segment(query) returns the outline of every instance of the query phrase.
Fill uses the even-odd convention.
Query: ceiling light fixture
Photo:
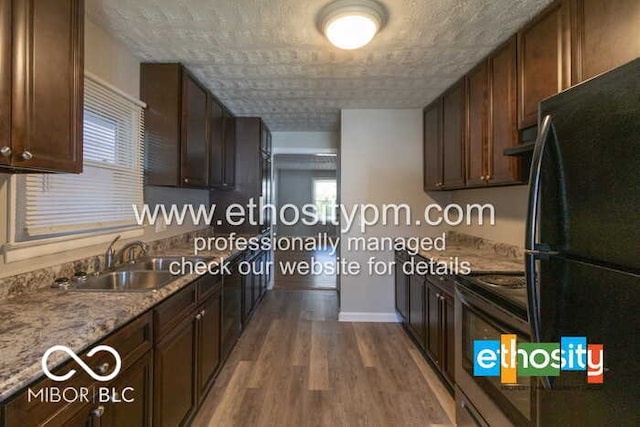
[[[347,50],[357,49],[368,44],[382,27],[385,22],[385,10],[383,6],[374,0],[338,0],[324,7],[319,16],[319,26],[321,31],[335,47]]]

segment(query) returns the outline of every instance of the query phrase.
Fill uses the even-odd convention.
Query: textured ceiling
[[[238,116],[262,116],[274,131],[337,130],[341,108],[420,108],[427,104],[550,2],[543,0],[381,0],[388,12],[388,23],[369,45],[356,51],[342,51],[333,47],[316,29],[317,12],[332,0],[87,0],[87,9],[90,17],[126,45],[144,61],[178,61],[183,63]]]

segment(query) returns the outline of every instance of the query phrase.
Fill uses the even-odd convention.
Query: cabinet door
[[[468,115],[468,124],[466,154],[467,158],[466,165],[466,183],[468,187],[482,186],[486,185],[487,155],[489,126],[488,119],[489,93],[488,68],[487,61],[482,61],[475,69],[470,72],[467,78],[468,107],[467,111]]]
[[[87,404],[79,408],[79,410],[68,417],[65,412],[57,415],[53,418],[42,424],[38,424],[39,426],[74,427],[103,427],[106,425],[103,421],[105,410],[105,406],[100,404]]]
[[[575,26],[573,51],[573,84],[578,83],[626,63],[640,56],[640,2],[636,0],[575,0]]]
[[[407,277],[404,273],[403,268],[404,258],[396,255],[395,262],[395,304],[396,310],[401,316],[404,322],[406,322],[408,318],[407,302],[408,294]]]
[[[236,120],[231,113],[225,110],[223,114],[224,130],[224,178],[222,187],[225,189],[231,189],[235,186],[236,180]]]
[[[11,0],[0,0],[0,166],[6,166],[10,164],[12,152],[11,137],[11,82],[12,48],[11,43],[12,39],[11,32]]]
[[[505,149],[515,146],[519,143],[517,128],[517,64],[516,37],[512,37],[507,43],[493,54],[490,59],[491,105],[491,120],[488,153],[488,161],[487,177],[489,184],[497,185],[518,182],[520,178],[520,160],[514,157],[506,156],[503,153]]]
[[[224,169],[225,165],[224,156],[225,152],[224,147],[223,107],[210,95],[208,98],[208,133],[210,157],[209,183],[211,187],[218,188],[223,187],[224,179]]]
[[[438,367],[442,368],[441,351],[441,340],[442,336],[441,331],[441,313],[440,304],[441,292],[439,288],[427,281],[426,292],[427,329],[427,353]]]
[[[443,339],[442,348],[442,372],[451,385],[455,384],[455,326],[454,303],[454,299],[450,294],[443,293],[441,297],[442,301],[441,307],[442,311],[442,341]]]
[[[241,301],[243,277],[238,271],[237,262],[233,260],[229,267],[231,274],[223,277],[223,307],[222,330],[222,358],[225,359],[231,351],[241,332]]]
[[[222,303],[221,292],[217,291],[206,300],[202,306],[201,311],[201,318],[199,323],[198,340],[198,392],[201,399],[203,398],[206,392],[213,381],[221,360],[221,327]]]
[[[196,373],[196,324],[195,313],[191,313],[170,332],[155,348],[154,375],[154,426],[180,426],[186,423],[196,407],[195,377]]]
[[[187,73],[183,71],[182,102],[182,123],[181,146],[181,174],[182,186],[191,187],[204,187],[208,186],[209,168],[209,146],[207,138],[207,92]]]
[[[440,98],[424,109],[423,161],[423,166],[424,190],[429,191],[440,190],[442,185],[443,176],[442,165],[443,158],[442,143],[442,99]]]
[[[112,402],[104,405],[104,412],[101,418],[102,426],[115,427],[123,426],[134,427],[143,427],[151,425],[153,391],[152,387],[153,363],[153,352],[148,352],[125,371],[119,374],[116,381],[110,386],[116,390],[120,394],[116,395],[120,402]],[[131,390],[125,392],[123,396],[121,392],[131,386]],[[133,399],[133,402],[126,402],[122,399]]]
[[[425,281],[421,276],[415,275],[409,276],[409,330],[422,348],[426,347],[425,346],[426,331],[425,326]]]
[[[519,128],[521,129],[536,125],[537,121],[538,103],[544,99],[568,87],[570,83],[570,29],[568,8],[565,1],[558,1],[525,28],[518,33],[518,66],[520,83],[519,121]]]
[[[82,172],[82,150],[83,108],[84,0],[13,0],[13,54],[12,131],[13,167],[49,171],[78,173]]]
[[[443,189],[450,189],[461,188],[465,186],[465,157],[464,153],[466,118],[466,107],[465,80],[463,79],[443,94]]]

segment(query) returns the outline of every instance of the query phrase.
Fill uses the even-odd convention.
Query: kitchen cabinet
[[[572,63],[572,83],[576,84],[628,62],[640,56],[640,3],[636,0],[573,0]]]
[[[272,197],[272,190],[267,193],[263,190],[267,185],[270,189],[272,185],[270,173],[271,154],[262,150],[264,135],[270,140],[270,132],[261,118],[257,117],[236,117],[234,121],[233,128],[235,143],[235,187],[229,191],[217,189],[211,191],[211,203],[215,203],[217,207],[214,217],[215,223],[219,223],[217,230],[222,233],[234,232],[258,234],[268,229],[271,224],[267,221],[263,224],[250,224],[248,220],[239,225],[227,223],[225,211],[229,206],[236,203],[246,206],[253,200],[257,205],[262,195]],[[272,201],[264,199],[264,204]]]
[[[409,310],[408,329],[420,347],[424,350],[426,339],[426,324],[425,289],[426,291],[424,278],[418,275],[412,275],[408,277],[409,285]]]
[[[210,186],[219,189],[232,189],[235,184],[235,148],[234,117],[227,109],[212,96],[209,96],[209,139],[211,154],[210,181]]]
[[[268,278],[267,274],[268,266],[268,251],[258,251],[249,255],[246,260],[251,266],[251,271],[243,277],[242,309],[243,315],[242,319],[243,329],[245,328],[249,320],[260,300],[264,295],[266,291]]]
[[[426,357],[432,364],[448,386],[452,391],[455,384],[455,326],[454,300],[455,284],[448,276],[424,276],[416,274],[407,276],[398,266],[402,262],[408,258],[406,252],[397,252],[396,257],[395,285],[396,303],[396,309],[402,318],[405,329]],[[402,315],[403,306],[408,308],[408,315]],[[406,303],[400,304],[405,295],[407,299]],[[404,288],[408,285],[408,291]]]
[[[0,8],[0,167],[7,170],[81,173],[83,164],[82,131],[83,127],[84,37],[84,0],[79,0],[1,0]]]
[[[489,150],[489,104],[490,100],[489,85],[489,69],[488,60],[484,60],[467,75],[467,117],[466,172],[466,183],[467,187],[482,186],[486,185]]]
[[[86,388],[92,390],[96,387],[107,387],[119,393],[125,387],[134,387],[134,392],[126,396],[136,398],[134,403],[96,402],[74,401],[56,404],[30,399],[27,391],[7,400],[4,404],[0,425],[11,426],[33,426],[37,425],[48,426],[80,426],[91,425],[112,426],[123,425],[121,421],[127,419],[126,425],[137,426],[148,426],[151,414],[152,381],[151,377],[153,334],[153,323],[151,313],[147,312],[121,328],[105,339],[93,346],[108,345],[115,349],[121,356],[121,371],[116,378],[106,384],[97,382],[81,369],[72,377],[64,383],[65,387],[76,389]],[[105,375],[113,372],[114,364],[112,355],[107,352],[99,352],[89,358],[86,351],[79,356],[90,368]],[[52,387],[60,385],[47,377],[29,387],[34,391]],[[72,359],[53,371],[58,375],[68,372],[71,367],[76,366]]]
[[[447,91],[444,93],[442,101],[443,105],[442,113],[443,117],[442,123],[443,129],[443,177],[441,189],[452,189],[463,188],[465,184],[465,138],[466,116],[466,100],[465,79],[462,79]]]
[[[424,109],[423,160],[424,169],[423,174],[424,181],[423,186],[425,191],[435,191],[441,189],[443,182],[443,161],[442,118],[442,98],[438,98],[431,104]]]
[[[209,174],[209,143],[207,129],[208,110],[207,92],[181,64],[145,63],[141,65],[141,96],[143,101],[147,103],[147,111],[145,119],[145,177],[147,185],[203,188],[208,186]]]
[[[540,101],[569,87],[571,77],[571,54],[570,17],[568,1],[556,1],[546,10],[518,33],[518,53],[519,97],[518,116],[519,128],[523,129],[537,124],[538,105]]]
[[[406,261],[406,257],[402,256],[402,252],[396,252],[395,259],[395,304],[396,310],[405,323],[408,319],[408,300],[409,296],[408,279],[407,275],[403,272],[403,265]]]
[[[488,185],[499,185],[525,183],[527,178],[522,178],[522,160],[517,158],[504,155],[504,150],[518,145],[520,143],[517,128],[517,38],[514,36],[492,54],[489,59],[490,103],[490,119],[485,178]]]
[[[196,390],[194,386],[196,378],[196,362],[197,322],[195,310],[181,319],[177,324],[155,347],[154,374],[154,426],[174,426],[185,425],[195,410],[197,403]]]
[[[233,259],[228,261],[228,268],[230,273],[223,278],[223,294],[222,298],[223,302],[222,327],[222,344],[222,360],[226,359],[230,353],[238,339],[242,330],[242,310],[243,276],[238,269],[238,264],[242,261],[243,257],[239,255]]]
[[[158,306],[154,311],[159,340],[155,347],[154,385],[154,425],[163,426],[183,425],[188,422],[214,381],[221,359],[222,279],[218,276],[205,275]]]

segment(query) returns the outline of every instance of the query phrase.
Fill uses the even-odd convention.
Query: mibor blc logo
[[[87,403],[130,403],[135,401],[134,387],[124,387],[120,388],[94,385],[77,387],[51,386],[32,389],[28,388],[28,402],[35,400],[46,403],[55,403],[53,404],[78,402]],[[103,383],[113,380],[119,374],[122,367],[121,357],[115,349],[106,345],[99,345],[89,350],[86,354],[88,360],[100,353],[105,352],[109,353],[114,359],[113,369],[107,374],[111,365],[111,361],[103,363],[103,368],[96,372],[72,350],[68,347],[61,345],[55,345],[47,350],[43,355],[41,361],[42,370],[46,377],[58,383],[71,379],[79,371],[72,369],[62,375],[53,374],[48,367],[48,361],[53,353],[63,352],[72,358],[74,362],[94,380]]]
[[[91,358],[98,352],[105,351],[113,355],[115,362],[115,367],[112,373],[105,375],[100,375],[96,373],[74,352],[68,347],[61,345],[55,345],[47,350],[42,357],[41,363],[44,374],[49,378],[57,382],[66,381],[75,375],[76,370],[72,369],[64,375],[55,375],[48,369],[47,362],[50,355],[57,351],[61,351],[66,353],[88,374],[96,381],[104,382],[109,381],[116,377],[119,373],[121,368],[121,358],[118,352],[110,346],[104,345],[99,345],[93,348],[87,353],[87,357]]]

